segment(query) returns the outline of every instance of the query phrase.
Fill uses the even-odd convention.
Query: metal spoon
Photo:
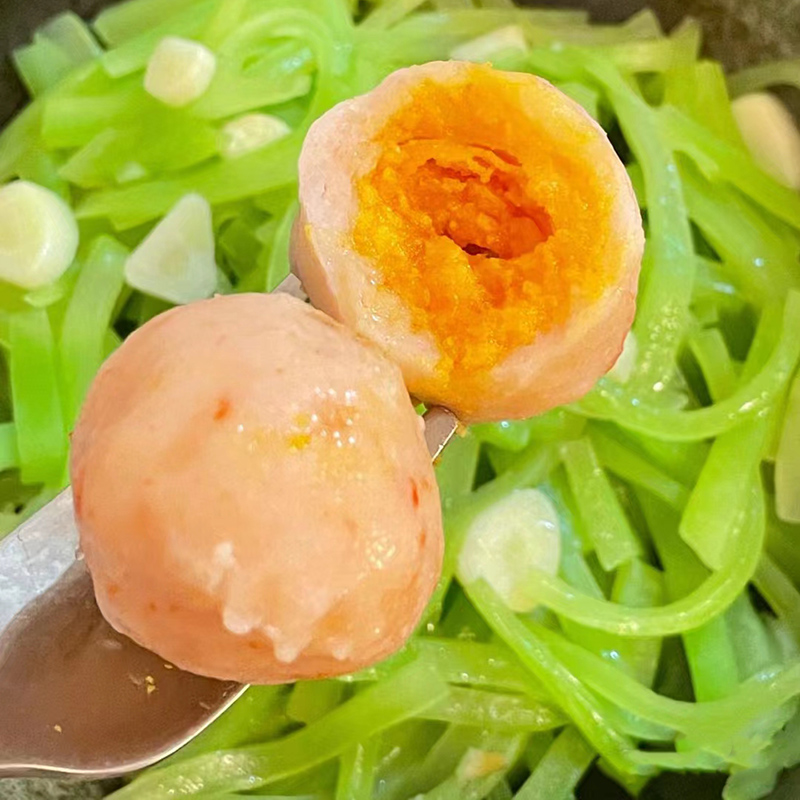
[[[145,768],[181,748],[215,720],[248,688],[240,684],[213,680],[179,670],[110,627],[95,604],[91,579],[79,553],[71,490],[66,490],[0,543],[0,777],[61,776],[80,778],[112,777]],[[434,408],[425,414],[426,440],[432,459],[436,459],[457,430],[457,419],[446,409]],[[306,299],[298,280],[291,277],[276,289]]]

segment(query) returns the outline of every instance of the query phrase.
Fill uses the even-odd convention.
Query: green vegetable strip
[[[770,430],[770,420],[767,416],[745,422],[734,430],[720,435],[714,443],[682,516],[680,526],[680,536],[710,569],[717,569],[723,561],[738,519],[746,513],[748,487],[758,479],[758,470]],[[777,332],[771,308],[764,313],[742,373],[742,382],[748,381],[761,365],[762,354],[773,347]]]
[[[339,772],[335,796],[335,800],[370,800],[373,796],[374,775],[377,764],[379,744],[379,737],[372,737],[364,742],[360,742],[341,756]]]
[[[718,328],[706,328],[695,332],[690,337],[688,341],[689,348],[696,359],[703,374],[712,401],[719,401],[731,395],[735,390],[737,379],[737,375],[725,341]]]
[[[0,472],[19,466],[19,457],[16,428],[13,422],[8,422],[4,423],[0,423]]]
[[[445,11],[460,8],[473,8],[471,0],[434,0],[433,4],[436,9]]]
[[[339,681],[326,681],[300,682],[295,685],[288,702],[286,712],[290,719],[306,724],[310,724],[320,719],[341,703],[344,692],[344,685]]]
[[[672,728],[683,733],[692,740],[702,742],[710,749],[730,748],[734,741],[746,751],[751,753],[755,744],[746,747],[746,733],[753,721],[778,708],[794,697],[800,684],[800,663],[795,663],[785,671],[777,674],[769,672],[745,682],[732,694],[722,699],[701,704],[679,701],[658,694],[621,672],[605,660],[567,641],[561,636],[541,626],[535,626],[536,634],[572,672],[580,675],[583,683],[620,707],[656,724]],[[743,733],[745,737],[744,743],[739,738]]]
[[[590,436],[593,448],[601,464],[609,471],[632,484],[645,489],[677,509],[683,508],[687,502],[689,494],[685,486],[662,471],[650,461],[633,451],[597,425],[591,425]]]
[[[239,26],[243,21],[244,15],[248,0],[220,0],[216,12],[199,39],[211,49],[217,49]]]
[[[216,155],[219,149],[219,132],[211,126],[195,119],[171,111],[161,112],[156,111],[148,115],[146,124],[133,121],[122,130],[106,129],[100,132],[72,156],[58,173],[75,185],[87,189],[108,187],[124,181],[132,168],[143,176],[159,172],[173,172],[194,166]]]
[[[735,430],[722,435],[715,442],[683,515],[680,526],[680,535],[711,569],[718,569],[726,561],[726,553],[738,520],[745,511],[748,496],[747,487],[757,479],[757,470],[766,442],[768,431],[767,420],[759,419],[746,422]]]
[[[552,744],[555,739],[555,735],[549,732],[545,732],[531,737],[526,748],[523,759],[530,772],[533,772]]]
[[[437,629],[437,635],[447,638],[468,638],[482,642],[488,641],[491,637],[491,631],[483,619],[473,607],[460,587],[451,587],[448,599],[447,610]]]
[[[127,2],[115,5],[102,11],[93,24],[94,29],[106,43],[115,46],[126,40],[139,35],[161,24],[171,16],[196,5],[196,0],[130,0]]]
[[[450,725],[425,755],[421,761],[403,772],[389,796],[390,800],[404,800],[431,789],[444,782],[453,774],[466,754],[471,749],[478,749],[488,743],[481,730],[470,727]],[[488,738],[494,741],[501,737],[491,734]]]
[[[363,30],[374,30],[379,31],[390,27],[409,14],[424,3],[426,0],[387,0],[371,13],[361,26]]]
[[[244,695],[213,724],[169,759],[159,764],[159,768],[209,752],[244,746],[271,739],[279,735],[285,728],[287,721],[284,711],[286,692],[284,687],[274,686],[260,686],[249,688]]]
[[[124,284],[123,267],[129,251],[111,237],[102,236],[95,241],[83,266],[64,317],[59,344],[59,361],[64,388],[64,415],[68,429],[73,425],[91,382],[104,359],[106,334],[112,319],[112,315]]]
[[[289,206],[278,226],[273,242],[266,273],[266,283],[265,290],[269,292],[273,291],[289,273],[290,269],[289,260],[289,247],[292,228],[299,206],[297,202],[292,202]]]
[[[774,664],[771,640],[766,626],[750,600],[748,593],[743,593],[725,614],[729,638],[735,650],[740,682],[746,680],[767,669]],[[758,569],[753,582],[758,585]],[[800,602],[800,595],[796,598]]]
[[[683,634],[683,641],[691,675],[695,698],[700,703],[729,695],[738,686],[738,673],[736,657],[724,616],[716,616],[695,630],[688,631]],[[686,596],[708,579],[708,571],[687,547],[675,536],[676,518],[664,507],[646,497],[642,497],[641,501],[658,554],[664,567],[666,584],[670,597],[674,601]]]
[[[522,26],[528,39],[540,45],[575,39],[609,43],[627,41],[630,35],[628,25],[622,31],[619,26],[588,26],[583,24],[587,15],[582,11],[553,9],[499,8],[494,7],[447,12],[419,13],[409,16],[388,31],[379,31],[366,24],[360,25],[357,34],[360,54],[367,63],[381,62],[378,78],[397,66],[446,58],[454,46],[497,28],[514,24]]]
[[[550,705],[533,700],[521,695],[511,695],[454,687],[450,687],[448,697],[420,714],[420,718],[502,732],[543,731],[557,728],[565,724],[566,720],[559,710]]]
[[[696,481],[709,449],[705,441],[675,442],[665,441],[624,429],[609,423],[593,423],[602,426],[605,431],[611,429],[613,433],[644,454],[665,472],[685,485],[691,485]]]
[[[581,683],[553,654],[546,644],[524,625],[503,603],[485,582],[478,581],[466,589],[471,600],[498,635],[518,656],[522,662],[550,693],[555,701],[570,717],[592,746],[610,762],[623,771],[645,774],[650,770],[644,767],[637,767],[631,760],[632,743],[619,733],[610,725],[595,699]]]
[[[104,71],[110,76],[116,78],[125,77],[144,69],[157,44],[166,36],[172,35],[190,39],[198,37],[208,24],[217,5],[217,0],[202,2],[192,2],[190,7],[172,15],[160,18],[157,24],[137,35],[126,40],[104,54],[100,60]]]
[[[687,411],[648,408],[634,402],[619,391],[614,392],[604,385],[603,391],[589,394],[576,408],[590,416],[614,420],[625,428],[668,441],[688,441],[714,437],[748,419],[755,418],[773,408],[800,356],[800,339],[794,332],[800,329],[800,293],[793,291],[788,296],[783,316],[780,337],[773,352],[764,367],[754,378],[728,398],[710,407]]]
[[[776,86],[800,86],[800,59],[794,59],[767,63],[747,68],[728,77],[728,81],[732,94],[736,96]]]
[[[792,385],[785,411],[775,463],[775,489],[777,514],[781,519],[791,522],[800,522],[800,374],[797,375]]]
[[[20,179],[33,182],[45,187],[59,195],[69,203],[71,197],[70,190],[66,182],[59,176],[59,170],[61,163],[58,157],[46,152],[38,150],[30,150],[20,158],[17,164],[17,174]]]
[[[16,69],[32,95],[36,96],[57,85],[78,67],[99,57],[102,50],[86,24],[76,15],[70,11],[57,16],[37,31],[33,43],[15,51],[13,57]]]
[[[347,680],[356,682],[382,680],[394,673],[398,665],[415,658],[449,683],[468,685],[475,688],[497,689],[508,692],[524,693],[535,699],[546,700],[547,694],[538,683],[523,670],[515,656],[505,646],[452,639],[443,639],[431,637],[419,637],[411,641],[406,649],[387,661],[348,677]]]
[[[562,550],[560,568],[560,572],[569,583],[583,592],[597,598],[604,598],[604,593],[598,583],[597,578],[584,558],[584,551],[589,549],[588,538],[583,530],[582,524],[575,511],[575,502],[564,470],[562,466],[551,474],[549,484],[541,488],[552,498],[558,512],[561,530]]]
[[[449,444],[436,464],[436,476],[442,507],[445,512],[449,511],[459,499],[469,495],[473,486],[479,457],[480,447],[478,440],[469,432],[463,436],[458,436]]]
[[[68,54],[75,65],[79,65],[98,57],[103,51],[90,27],[75,13],[68,11],[54,17],[39,28],[34,39],[47,38],[55,42]]]
[[[765,554],[761,559],[754,577],[754,582],[759,591],[778,616],[785,621],[793,633],[797,641],[800,642],[800,594],[795,585],[786,575],[772,558]]]
[[[503,778],[487,797],[487,800],[513,800],[514,794],[507,779]]]
[[[481,800],[502,783],[509,767],[521,756],[525,742],[524,737],[517,735],[499,736],[493,734],[485,744],[486,750],[482,750],[496,761],[490,765],[496,767],[485,773],[472,774],[475,752],[467,752],[453,776],[424,795],[425,800]]]
[[[791,579],[794,584],[800,586],[800,552],[796,546],[799,527],[784,522],[770,514],[767,521],[767,530],[766,553],[780,566],[782,571]]]
[[[577,785],[595,758],[595,753],[575,728],[567,727],[555,740],[532,774],[515,795],[516,800],[540,800],[544,798],[551,800],[568,800],[572,797]]]
[[[75,66],[68,55],[55,43],[49,39],[45,38],[13,51],[12,59],[15,69],[32,97],[36,97],[61,81],[70,71]]]
[[[288,186],[296,180],[296,162],[302,140],[296,135],[290,135],[262,149],[235,159],[203,165],[187,171],[178,176],[143,183],[126,188],[105,190],[88,195],[77,208],[78,217],[84,219],[108,218],[117,229],[128,229],[146,223],[164,215],[187,193],[196,192],[202,194],[213,205],[234,201]]]
[[[619,74],[602,61],[593,58],[586,63],[593,76],[603,84],[626,138],[643,170],[648,209],[649,233],[647,247],[650,267],[638,300],[637,318],[634,326],[640,349],[636,373],[633,377],[631,391],[659,392],[668,385],[674,375],[677,352],[687,327],[695,269],[691,231],[677,167],[652,109],[632,91]]]
[[[107,94],[87,96],[78,96],[66,94],[54,94],[43,99],[42,122],[41,133],[43,142],[47,147],[55,149],[81,147],[91,138],[108,130],[109,126],[125,126],[152,109],[155,104],[144,92],[140,80],[126,82]]]
[[[192,108],[192,116],[214,121],[267,107],[277,106],[308,95],[313,85],[312,78],[308,74],[288,72],[283,63],[271,61],[250,69],[244,75],[240,69],[228,69],[224,64],[217,72],[216,81]],[[294,58],[301,58],[302,50],[296,54]]]
[[[585,627],[560,617],[559,622],[567,638],[590,651],[607,659],[645,685],[650,685],[654,677],[661,645],[660,639],[623,637]],[[621,567],[617,572],[612,589],[611,598],[613,602],[632,607],[648,607],[662,604],[664,595],[663,579],[658,571],[638,559],[634,559]],[[581,582],[574,585],[583,592],[602,599],[603,595],[594,585]]]
[[[617,571],[612,589],[611,598],[612,602],[631,607],[649,607],[662,605],[665,597],[664,577],[660,571],[640,559],[634,559]],[[624,661],[630,665],[633,674],[643,685],[651,686],[656,674],[661,647],[661,640],[656,638],[645,638],[639,639],[615,637],[608,652],[618,652]]]
[[[711,296],[719,303],[724,304],[724,298],[730,298],[733,303],[738,296],[738,289],[731,281],[730,277],[725,274],[726,265],[722,262],[699,256],[697,256],[697,271],[695,285],[695,298],[700,299],[704,296]]]
[[[423,760],[427,757],[443,736],[441,725],[420,720],[411,720],[381,734],[381,744],[380,762],[376,771],[376,787],[382,800],[396,797],[400,786],[412,770],[416,770]]]
[[[664,74],[665,86],[664,102],[674,106],[693,119],[703,125],[721,139],[735,146],[745,147],[732,111],[724,70],[719,63],[711,61],[701,61],[690,65],[673,67]]]
[[[639,609],[630,609],[590,597],[579,593],[559,579],[540,572],[530,590],[530,603],[538,602],[559,614],[587,626],[625,636],[668,636],[697,628],[725,611],[746,586],[755,571],[762,548],[765,528],[763,496],[760,486],[754,486],[751,492],[751,501],[747,515],[735,532],[724,564],[701,585],[687,596],[662,607]]]
[[[681,173],[690,214],[705,236],[723,258],[731,280],[747,296],[759,304],[783,302],[788,290],[797,286],[797,276],[792,273],[791,266],[796,259],[798,251],[797,241],[780,235],[776,225],[770,223],[744,198],[728,186],[710,184],[690,164],[684,164]]]
[[[584,525],[602,566],[607,572],[627,562],[641,553],[641,546],[629,522],[605,473],[599,463],[588,437],[562,444],[560,452],[572,492]]]
[[[528,430],[531,441],[550,442],[576,438],[581,435],[586,423],[582,417],[564,408],[560,407],[528,420],[523,423]]]
[[[562,550],[560,573],[568,583],[584,594],[599,600],[605,600],[605,595],[582,553],[582,544],[571,522],[572,515],[569,508],[562,505],[569,502],[568,488],[559,486],[560,481],[554,480],[552,490],[558,503],[559,517],[567,523],[562,525]],[[601,631],[597,631],[578,624],[567,618],[559,618],[558,622],[566,637],[592,652],[600,654],[614,652],[619,638]],[[620,655],[620,666],[625,669],[631,669],[631,665]]]
[[[700,43],[700,29],[696,26],[685,26],[671,39],[661,38],[653,40],[632,41],[597,49],[597,53],[605,58],[622,72],[661,72],[694,63]]]
[[[55,345],[47,312],[42,309],[11,314],[9,324],[10,379],[22,481],[26,483],[43,483],[57,487],[62,481],[67,452],[67,442],[58,383]]]
[[[773,740],[760,757],[758,766],[733,773],[726,783],[723,793],[724,800],[758,800],[769,795],[775,787],[782,771],[795,765],[800,761],[800,713],[796,713],[783,730],[778,731]]]
[[[514,452],[522,451],[529,445],[531,436],[529,421],[504,421],[497,423],[489,423],[474,425],[471,429],[472,434],[481,442],[493,445],[501,449]]]
[[[717,137],[709,130],[670,106],[664,106],[656,112],[673,147],[691,158],[710,180],[723,180],[729,182],[772,214],[795,228],[800,230],[800,196],[793,190],[781,184],[765,173],[745,151]]]
[[[221,751],[197,757],[144,775],[116,794],[117,798],[140,798],[150,800],[161,800],[200,793],[253,790],[331,759],[384,730],[421,712],[441,699],[447,691],[439,678],[424,665],[411,664],[380,683],[372,686],[315,723],[280,740],[230,751]]]
[[[5,183],[17,174],[17,166],[20,159],[30,148],[32,140],[36,137],[41,121],[42,108],[40,103],[33,103],[12,120],[0,133],[0,183]]]

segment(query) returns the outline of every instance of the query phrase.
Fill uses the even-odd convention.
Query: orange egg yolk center
[[[567,322],[575,306],[596,300],[613,278],[603,264],[611,200],[590,166],[581,157],[580,144],[597,132],[573,114],[557,118],[557,103],[566,101],[547,87],[524,88],[487,67],[475,67],[470,81],[461,83],[422,82],[412,91],[409,101],[391,116],[374,140],[380,150],[374,167],[357,181],[359,208],[353,230],[354,248],[374,264],[383,288],[395,294],[409,311],[413,330],[431,334],[441,354],[438,381],[478,387],[481,377],[519,348]],[[521,91],[542,91],[542,120],[530,96],[522,98]]]

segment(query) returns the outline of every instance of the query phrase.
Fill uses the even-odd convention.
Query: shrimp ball
[[[370,344],[320,312],[289,296],[251,295],[219,297],[168,311],[132,334],[103,367],[92,386],[73,435],[71,472],[81,545],[104,617],[118,630],[182,669],[217,678],[265,684],[338,675],[362,668],[396,651],[412,632],[438,579],[444,545],[439,497],[421,420],[412,406],[399,369]]]
[[[293,233],[292,262],[314,304],[370,339],[401,366],[410,393],[429,403],[445,405],[467,422],[528,417],[580,397],[615,363],[632,322],[644,240],[640,212],[627,174],[603,130],[580,106],[542,79],[463,62],[436,62],[397,71],[369,94],[341,103],[311,126],[301,154],[299,170],[301,211]]]

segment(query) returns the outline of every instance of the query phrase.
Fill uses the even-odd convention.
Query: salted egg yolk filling
[[[374,265],[381,287],[396,294],[409,311],[412,330],[430,333],[441,355],[436,382],[480,391],[481,378],[518,348],[566,323],[575,307],[595,301],[614,279],[605,257],[613,200],[587,155],[587,143],[597,139],[597,130],[573,109],[559,114],[559,104],[571,102],[547,85],[523,87],[487,67],[475,67],[468,82],[440,83],[429,80],[420,83],[374,138],[379,152],[375,166],[357,180],[358,211],[352,232],[354,249]]]

